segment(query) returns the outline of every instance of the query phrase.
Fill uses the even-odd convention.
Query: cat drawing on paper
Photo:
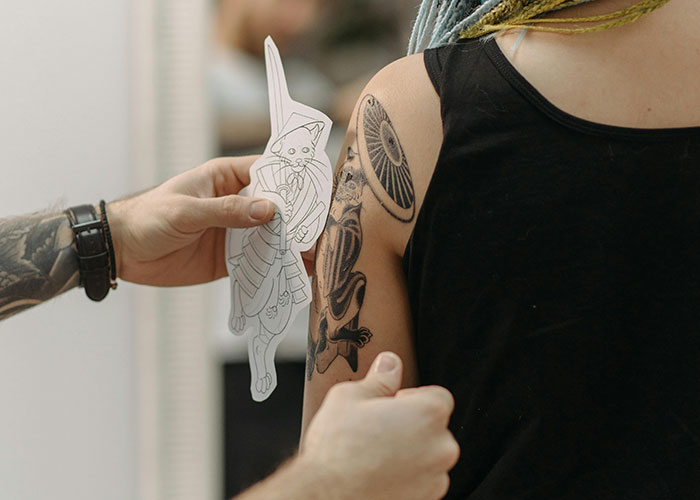
[[[311,126],[300,126],[282,137],[272,146],[271,151],[280,161],[285,171],[281,176],[286,180],[274,189],[285,200],[285,216],[289,217],[305,180],[305,168],[314,160],[316,143],[321,131],[321,124],[315,124]],[[299,234],[296,239],[303,238],[306,234]],[[307,233],[309,229],[305,228],[303,232]]]
[[[253,196],[266,196],[276,202],[278,210],[273,219],[265,225],[247,230],[243,238],[241,253],[228,260],[236,278],[233,287],[233,303],[229,326],[237,334],[252,329],[253,381],[258,392],[264,395],[277,384],[272,357],[278,338],[288,325],[294,308],[300,308],[311,300],[305,291],[306,276],[293,251],[306,250],[320,231],[326,206],[319,198],[322,182],[329,177],[322,163],[315,159],[316,146],[324,126],[323,122],[311,122],[299,126],[284,134],[272,144],[266,163],[256,172],[258,184]]]

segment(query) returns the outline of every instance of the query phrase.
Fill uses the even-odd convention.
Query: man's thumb
[[[398,355],[391,352],[383,352],[378,355],[371,366],[365,378],[361,383],[362,394],[366,397],[383,397],[394,396],[401,386],[403,369],[401,360]]]
[[[222,196],[224,197],[194,200],[194,210],[190,212],[190,218],[203,228],[212,227],[221,227],[225,228],[236,227],[241,228],[255,226],[270,220],[274,214],[274,205],[267,199],[256,199],[235,195]]]

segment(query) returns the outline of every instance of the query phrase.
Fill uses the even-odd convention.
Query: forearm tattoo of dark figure
[[[357,120],[357,140],[348,149],[346,159],[337,171],[333,204],[319,246],[314,278],[314,311],[317,317],[318,330],[309,329],[307,370],[307,378],[311,380],[314,370],[324,374],[337,357],[343,357],[354,372],[358,370],[358,351],[372,339],[372,332],[361,324],[360,312],[363,305],[367,284],[366,274],[355,269],[362,247],[362,197],[365,186],[369,186],[375,198],[390,215],[402,222],[412,221],[415,213],[415,199],[413,183],[402,146],[387,113],[375,97],[368,95],[362,99]],[[354,146],[368,157],[371,164],[365,165]]]
[[[0,220],[0,320],[47,300],[77,285],[79,278],[77,255],[73,247],[73,234],[66,216],[53,214],[35,214],[33,215]]]

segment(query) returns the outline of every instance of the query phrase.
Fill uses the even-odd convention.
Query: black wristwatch
[[[75,238],[79,262],[80,286],[84,288],[87,296],[93,301],[100,301],[106,297],[113,284],[110,278],[110,253],[105,234],[103,221],[97,214],[95,208],[91,205],[80,205],[66,210]]]

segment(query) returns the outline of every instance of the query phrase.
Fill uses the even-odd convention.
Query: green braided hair
[[[659,8],[670,0],[641,0],[627,8],[606,14],[595,16],[575,18],[554,18],[541,16],[555,11],[589,2],[594,0],[422,0],[409,42],[408,55],[417,53],[425,49],[453,43],[462,38],[477,38],[487,34],[513,28],[572,34],[602,31],[633,22],[648,13]],[[567,28],[552,26],[558,23],[574,23],[588,25],[579,27]]]

